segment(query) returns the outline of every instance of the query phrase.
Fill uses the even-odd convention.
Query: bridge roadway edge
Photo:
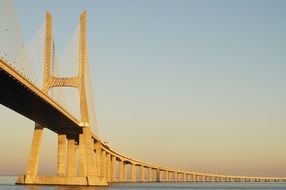
[[[80,122],[71,116],[68,115],[64,112],[62,112],[62,107],[54,102],[51,98],[46,97],[40,90],[22,76],[10,66],[4,60],[0,59],[0,78],[1,82],[0,93],[0,103],[18,113],[38,123],[54,132],[58,134],[65,133],[69,136],[75,138],[78,142],[78,134],[83,132],[80,126]],[[29,104],[29,108],[23,104],[20,103],[25,99],[25,104]]]

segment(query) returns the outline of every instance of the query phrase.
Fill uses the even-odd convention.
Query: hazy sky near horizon
[[[45,11],[49,10],[53,15],[55,42],[61,54],[79,21],[79,14],[86,9],[88,13],[88,40],[89,56],[95,87],[95,102],[100,135],[104,139],[110,141],[112,147],[122,153],[138,159],[171,167],[188,168],[198,171],[207,171],[243,175],[269,175],[286,176],[286,139],[286,73],[286,1],[278,0],[151,0],[80,0],[51,0],[47,1],[29,0],[14,0],[25,41],[29,41],[37,30],[43,24]],[[0,174],[21,174],[25,173],[33,129],[33,122],[5,108],[0,106],[1,125],[0,142]],[[45,174],[55,173],[56,148],[57,136],[49,131],[45,131],[40,167],[40,173]]]

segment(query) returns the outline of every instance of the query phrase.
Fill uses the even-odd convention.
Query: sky
[[[62,52],[79,21],[79,14],[86,9],[88,16],[88,37],[89,60],[94,81],[96,111],[100,137],[110,142],[112,148],[133,158],[168,167],[215,173],[241,175],[286,176],[286,139],[286,87],[286,21],[286,1],[278,0],[215,0],[83,0],[79,1],[71,0],[28,1],[14,0],[24,39],[27,43],[43,23],[46,9],[52,13],[54,25],[53,30],[59,53]],[[25,173],[34,125],[32,121],[0,105],[1,131],[0,136],[0,175],[17,175]],[[56,166],[57,136],[53,132],[45,130],[40,163],[40,174],[56,174]]]

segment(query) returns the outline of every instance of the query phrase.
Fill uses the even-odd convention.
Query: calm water
[[[14,185],[15,180],[16,182],[16,177],[0,176],[0,190],[74,190],[78,189],[83,190],[91,190],[95,189],[102,190],[177,190],[194,189],[198,190],[202,189],[206,189],[210,190],[212,189],[219,190],[217,189],[230,190],[246,190],[257,189],[270,190],[274,189],[277,190],[281,189],[286,189],[286,183],[167,183],[146,183],[142,184],[138,183],[134,184],[120,184],[112,185],[108,187],[81,187],[49,186],[32,186]]]

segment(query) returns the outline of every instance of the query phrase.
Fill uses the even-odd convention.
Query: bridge
[[[92,88],[90,79],[86,33],[87,29],[86,12],[81,13],[78,30],[75,34],[72,47],[76,47],[76,55],[69,55],[69,62],[73,57],[78,65],[78,69],[74,76],[59,76],[52,30],[52,15],[47,11],[44,26],[36,39],[34,47],[42,52],[42,59],[36,60],[37,64],[43,65],[42,80],[37,81],[33,77],[33,71],[28,54],[29,49],[23,43],[13,4],[8,0],[1,0],[0,9],[1,26],[4,30],[0,34],[1,43],[0,48],[0,103],[6,107],[34,121],[35,123],[33,136],[26,174],[18,177],[17,184],[66,185],[105,186],[111,183],[138,182],[286,182],[286,178],[279,177],[223,175],[191,171],[187,171],[155,165],[131,158],[116,151],[103,142],[96,132],[96,124]],[[57,171],[57,176],[38,176],[38,169],[42,138],[44,127],[58,134]],[[57,92],[64,88],[78,89],[79,98],[72,101],[79,101],[78,114],[63,103],[62,94]],[[137,180],[137,170],[140,170],[140,181]],[[130,165],[131,173],[127,172],[127,165]],[[131,181],[127,180],[128,174]]]

